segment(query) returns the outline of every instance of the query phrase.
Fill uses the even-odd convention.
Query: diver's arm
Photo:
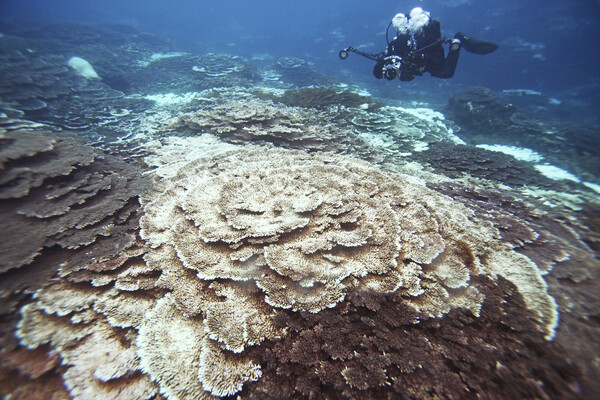
[[[383,77],[384,58],[380,58],[375,65],[373,71],[373,75],[378,79],[382,79]]]

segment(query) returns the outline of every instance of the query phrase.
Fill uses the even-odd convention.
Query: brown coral
[[[91,243],[99,236],[106,236],[116,223],[106,217],[127,218],[127,214],[118,215],[121,210],[126,213],[127,203],[141,188],[138,179],[128,176],[127,165],[115,162],[108,169],[104,160],[97,160],[98,152],[81,144],[73,137],[67,135],[57,136],[49,132],[15,131],[4,134],[5,145],[0,153],[2,194],[1,198],[5,200],[2,210],[1,228],[7,239],[1,242],[0,272],[28,264],[45,248],[57,245],[63,248],[74,248]]]
[[[458,178],[465,175],[487,179],[514,186],[533,185],[546,186],[558,184],[548,179],[531,167],[530,163],[517,160],[510,156],[471,146],[457,145],[449,143],[432,143],[430,148],[416,155],[416,159],[425,164],[429,164],[437,171],[453,178]]]
[[[92,257],[99,263],[113,258],[115,249],[123,251],[136,245],[136,238],[131,233],[131,224],[136,224],[134,196],[143,188],[143,182],[137,175],[137,169],[89,147],[84,146],[72,136],[42,131],[25,131],[17,130],[3,134],[2,141],[0,179],[2,183],[2,202],[0,223],[3,239],[0,244],[0,271],[4,272],[0,291],[3,296],[25,290],[31,292],[56,272],[57,264],[64,275],[79,268]],[[26,271],[35,270],[38,281],[27,277]],[[87,253],[71,251],[85,247]],[[24,267],[23,273],[10,271]]]
[[[527,315],[518,292],[504,278],[494,282],[484,278],[474,278],[471,283],[486,296],[479,317],[464,309],[454,309],[442,318],[426,319],[414,325],[415,313],[397,293],[371,293],[369,302],[377,305],[378,313],[363,306],[365,293],[357,293],[334,309],[329,309],[317,314],[289,313],[281,317],[282,323],[291,328],[284,339],[270,341],[261,348],[253,348],[248,351],[261,364],[263,376],[256,384],[246,386],[240,396],[248,399],[273,398],[359,398],[363,399],[404,398],[434,399],[441,398],[496,398],[500,399],[523,398],[578,398],[577,389],[573,385],[580,377],[580,371],[562,357],[560,346],[545,341]]]
[[[1,357],[10,357],[12,363],[1,367],[2,381],[21,382],[2,394],[43,398],[50,387],[60,398],[62,381],[72,396],[81,398],[93,395],[115,398],[117,383],[123,387],[122,397],[151,396],[156,390],[152,383],[121,357],[135,360],[135,351],[128,343],[127,334],[114,328],[128,328],[139,323],[151,294],[131,299],[127,308],[119,304],[122,297],[115,301],[115,289],[98,288],[89,282],[110,284],[133,291],[142,286],[153,288],[152,271],[141,269],[136,261],[146,251],[136,236],[138,203],[136,197],[146,184],[139,174],[139,169],[80,143],[74,136],[46,131],[11,130],[2,134],[0,178],[2,182],[1,219],[2,233],[0,271],[0,300],[2,319],[2,336]],[[26,365],[27,359],[15,357],[11,354],[25,354],[23,347],[17,347],[16,339],[30,350],[28,354],[48,354],[47,369],[40,375]],[[15,336],[15,330],[20,318],[19,329]],[[61,368],[61,364],[70,365],[68,369]]]

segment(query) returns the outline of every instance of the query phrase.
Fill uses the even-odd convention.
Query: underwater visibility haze
[[[1,0],[0,11],[0,395],[8,399],[590,399],[600,397],[600,102],[599,1],[436,0],[412,1],[147,1]]]

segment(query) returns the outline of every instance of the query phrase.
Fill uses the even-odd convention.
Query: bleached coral
[[[444,115],[430,109],[418,108],[391,107],[387,106],[381,108],[375,113],[357,110],[350,116],[349,121],[352,126],[361,133],[361,138],[378,150],[392,150],[410,153],[426,150],[431,143],[442,142],[449,142],[457,144],[464,144],[460,138],[456,136],[454,132],[445,119]]]
[[[145,372],[149,374],[153,380],[159,383],[161,393],[171,399],[183,399],[187,398],[204,399],[212,398],[203,388],[197,378],[200,362],[199,356],[203,339],[205,335],[203,330],[198,328],[198,324],[191,320],[182,316],[169,296],[164,296],[147,315],[146,322],[141,328],[137,343],[141,360],[141,366]]]
[[[102,320],[91,319],[94,322],[75,323],[67,316],[62,316],[51,313],[35,304],[30,304],[22,309],[23,318],[20,322],[17,334],[24,345],[32,350],[47,343],[61,356],[64,364],[69,366],[63,376],[67,388],[74,399],[83,399],[92,397],[100,399],[149,399],[156,394],[156,385],[145,375],[135,374],[139,368],[139,359],[135,352],[135,348],[130,346],[123,334]],[[73,320],[78,321],[74,315]],[[90,320],[88,315],[85,319]]]
[[[94,69],[92,65],[86,60],[82,58],[78,57],[73,57],[68,60],[67,64],[72,68],[80,75],[88,79],[100,79],[100,77]]]
[[[346,285],[343,281],[351,276],[359,278],[370,273],[383,274],[396,267],[396,256],[400,248],[397,239],[385,240],[399,237],[398,224],[383,222],[395,220],[394,212],[378,198],[374,199],[369,196],[378,191],[377,185],[333,165],[335,157],[325,156],[313,165],[311,156],[270,150],[271,157],[278,162],[276,166],[262,157],[264,151],[238,152],[220,160],[223,170],[210,172],[205,165],[188,165],[183,168],[194,175],[183,179],[190,186],[180,194],[175,187],[167,188],[168,197],[159,195],[146,206],[147,214],[142,223],[142,235],[154,247],[170,242],[185,266],[197,272],[199,278],[209,281],[214,279],[253,280],[267,294],[266,303],[279,307],[317,312],[326,307],[332,307],[343,299]],[[166,225],[168,220],[171,230],[155,229]],[[244,159],[239,169],[234,167]]]

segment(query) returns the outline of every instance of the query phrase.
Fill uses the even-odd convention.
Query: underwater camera
[[[384,77],[388,80],[393,80],[401,74],[402,64],[402,58],[394,55],[395,56],[389,56],[384,59],[384,65],[382,69]]]

